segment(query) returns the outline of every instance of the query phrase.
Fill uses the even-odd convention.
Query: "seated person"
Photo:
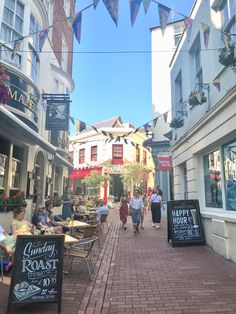
[[[0,224],[0,249],[3,249],[6,253],[7,257],[11,256],[14,253],[15,249],[15,243],[16,245],[15,237],[12,235],[8,235],[8,233],[4,230],[2,226]]]
[[[20,208],[15,208],[13,214],[13,218],[11,226],[11,231],[12,233],[15,237],[20,234],[20,235],[27,234],[32,234],[33,225],[29,222],[25,220],[24,219],[26,211],[24,207],[18,207]]]
[[[41,205],[39,205],[36,214],[33,215],[32,220],[33,224],[37,227],[38,227],[42,230],[46,230],[53,233],[57,234],[61,234],[63,231],[61,226],[55,226],[55,228],[52,224],[52,221],[48,215],[46,211],[46,210],[45,206]]]
[[[109,212],[108,206],[106,205],[105,201],[101,199],[99,203],[99,207],[96,210],[96,216],[97,220],[100,220],[101,215],[104,214],[108,214]]]
[[[76,219],[80,220],[85,218],[87,210],[88,210],[88,208],[85,204],[85,202],[82,198],[79,203],[75,208],[76,212],[75,210],[75,219]]]
[[[60,216],[62,215],[55,215],[53,212],[52,207],[53,209],[52,202],[51,200],[47,200],[46,202],[45,200],[45,206],[46,212],[48,216],[52,221],[52,224],[55,225],[57,225],[53,223],[53,220],[58,221],[63,221],[62,217]]]

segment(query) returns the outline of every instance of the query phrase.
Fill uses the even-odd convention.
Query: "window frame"
[[[85,162],[85,148],[83,148],[79,150],[79,164],[81,164]]]
[[[140,163],[140,148],[136,148],[136,158],[135,159],[137,163]]]
[[[144,149],[143,151],[143,164],[146,165],[147,165],[147,153]]]
[[[93,161],[97,161],[98,150],[97,147],[98,149],[97,145],[93,145],[95,146],[91,146],[91,155],[90,160]],[[94,154],[93,149],[96,149],[96,151]]]
[[[124,155],[123,148],[123,144],[113,144],[112,147],[112,164],[123,164],[123,153]],[[119,152],[115,151],[119,146],[121,149],[120,153],[120,157],[116,157],[114,156],[115,152],[117,155],[118,153]]]

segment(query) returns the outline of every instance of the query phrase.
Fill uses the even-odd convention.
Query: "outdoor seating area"
[[[11,233],[6,233],[2,227],[2,233],[6,239],[9,237],[14,237],[14,247],[9,251],[6,240],[0,241],[1,281],[2,283],[4,280],[4,269],[3,265],[4,261],[14,261],[14,251],[17,240],[17,236],[22,235],[36,236],[53,235],[60,235],[64,234],[64,266],[63,275],[73,272],[73,263],[75,259],[80,262],[84,262],[90,279],[93,280],[95,276],[94,266],[96,263],[96,259],[101,249],[109,229],[107,221],[108,214],[103,214],[99,215],[99,208],[90,207],[83,202],[84,207],[82,212],[79,210],[81,200],[73,200],[71,204],[71,216],[63,220],[62,215],[53,215],[53,208],[47,200],[44,205],[40,205],[33,216],[31,222],[24,220],[25,212],[26,212],[25,208],[18,208],[13,213],[13,219],[9,229]],[[75,216],[77,212],[80,216]],[[7,276],[11,276],[10,272]]]

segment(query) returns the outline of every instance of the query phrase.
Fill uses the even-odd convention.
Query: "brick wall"
[[[53,49],[56,57],[59,63],[61,64],[61,57],[62,37],[62,33],[63,33],[68,45],[68,51],[72,51],[73,49],[73,31],[66,20],[66,14],[63,5],[64,0],[57,0],[53,2],[54,7],[53,12],[53,25],[55,25],[53,28],[52,39]],[[73,54],[69,53],[68,54],[68,62],[67,71],[71,76],[72,74],[72,66]],[[70,0],[70,16],[74,16],[75,6],[75,0]],[[60,21],[65,20],[62,22]]]

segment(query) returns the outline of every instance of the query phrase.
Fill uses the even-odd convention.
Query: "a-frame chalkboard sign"
[[[201,218],[199,205],[198,200],[180,200],[176,201],[168,201],[167,206],[168,236],[168,243],[171,239],[173,248],[176,244],[195,243],[205,244]]]
[[[58,313],[61,312],[62,277],[63,271],[64,235],[22,235],[17,237],[16,247],[13,266],[8,303],[7,313],[9,313],[11,304],[42,303],[58,303]]]

